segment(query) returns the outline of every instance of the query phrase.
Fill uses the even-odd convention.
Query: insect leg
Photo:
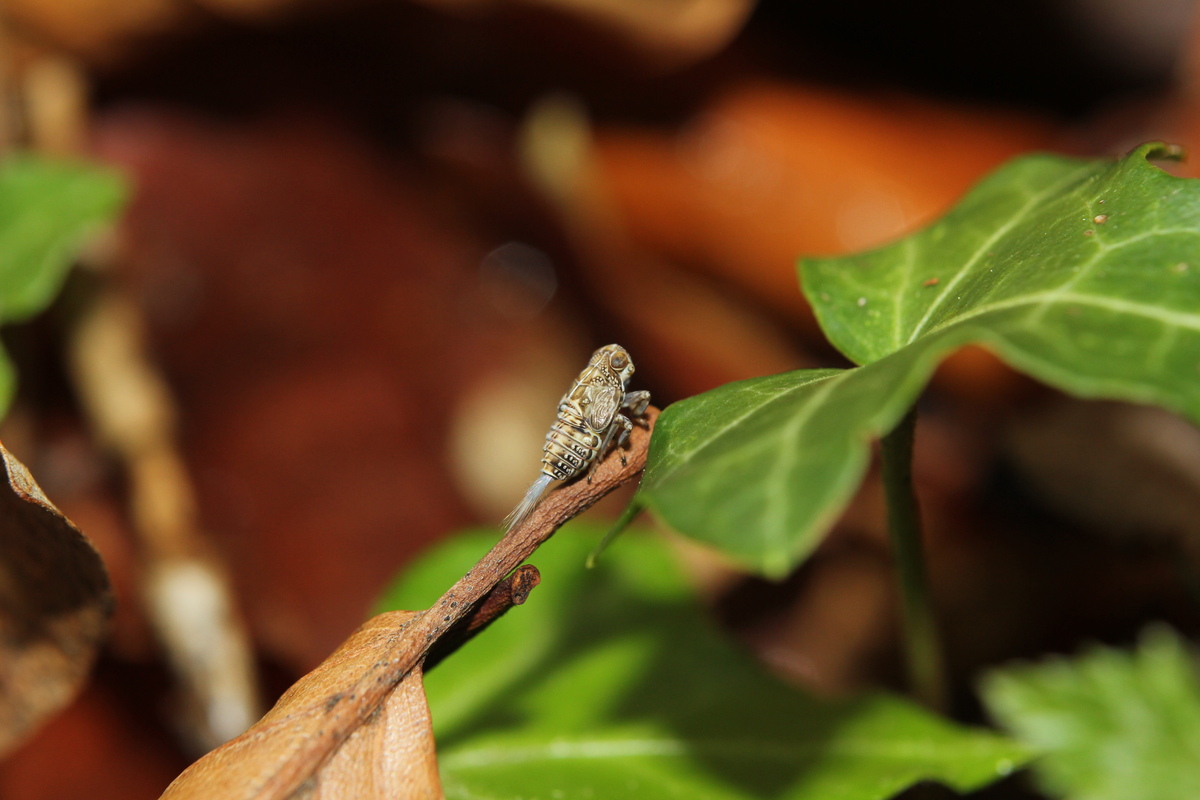
[[[622,449],[632,431],[633,424],[627,417],[619,413],[614,417],[614,422],[609,435],[611,438],[611,432],[619,425],[622,429],[617,439],[616,447],[618,448],[623,467],[627,464],[625,453]]]
[[[614,426],[610,424],[599,446],[594,455],[587,472],[587,481],[590,485],[593,472],[603,458],[612,437]]]
[[[650,391],[642,390],[627,393],[622,404],[622,408],[629,409],[632,417],[640,417],[645,413],[650,401]]]

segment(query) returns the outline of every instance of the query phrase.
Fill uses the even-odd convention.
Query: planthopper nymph
[[[644,415],[650,399],[648,391],[625,392],[627,385],[634,372],[634,366],[626,349],[611,343],[595,351],[589,362],[560,401],[555,420],[546,436],[542,460],[542,473],[532,484],[521,501],[505,520],[507,531],[517,527],[529,516],[553,480],[566,481],[594,468],[617,432],[616,447],[622,446],[632,430],[632,422],[622,411],[628,410],[633,417]]]

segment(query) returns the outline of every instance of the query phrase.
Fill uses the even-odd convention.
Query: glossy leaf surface
[[[940,780],[963,791],[986,784],[1020,764],[1024,750],[1000,736],[956,727],[902,700],[880,695],[842,703],[821,702],[777,681],[728,643],[704,618],[664,547],[656,540],[631,534],[590,572],[582,565],[599,532],[582,526],[568,526],[530,559],[542,572],[542,583],[529,599],[428,674],[426,681],[446,795],[452,799],[650,798],[675,797],[730,800],[745,798],[882,800],[920,779]],[[422,560],[388,593],[387,608],[428,604],[490,544],[494,531],[456,539]]]
[[[867,464],[869,442],[890,430],[915,400],[940,359],[968,342],[988,347],[1015,366],[1069,393],[1160,404],[1200,421],[1200,182],[1169,176],[1146,159],[1173,154],[1165,146],[1146,145],[1118,162],[1033,156],[1010,163],[985,180],[940,222],[898,243],[863,254],[802,263],[804,289],[832,343],[863,367],[845,371],[807,370],[731,384],[670,406],[658,422],[640,499],[679,531],[717,546],[751,568],[772,576],[785,575],[813,549],[855,490]]]
[[[1175,633],[1165,627],[1148,629],[1135,652],[1097,647],[1079,657],[1005,668],[988,675],[982,692],[992,715],[1041,756],[1034,764],[1035,775],[1050,794],[1072,800],[1183,800],[1195,797],[1200,786],[1200,679],[1194,654]]]

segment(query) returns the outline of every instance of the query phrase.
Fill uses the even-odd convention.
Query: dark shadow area
[[[651,62],[617,36],[565,15],[518,5],[471,16],[445,14],[411,3],[367,2],[338,14],[309,14],[271,27],[240,24],[214,17],[192,31],[149,45],[135,58],[99,76],[96,97],[100,108],[130,102],[173,105],[213,114],[240,117],[283,108],[315,109],[352,121],[371,136],[391,145],[410,144],[429,103],[448,98],[479,104],[517,118],[535,100],[557,90],[584,97],[598,119],[665,125],[675,123],[695,112],[714,91],[739,80],[771,78],[851,91],[900,91],[966,103],[1005,105],[1072,119],[1092,114],[1133,95],[1146,96],[1169,88],[1180,53],[1167,50],[1159,58],[1141,60],[1125,55],[1077,18],[1081,12],[1047,0],[984,5],[931,0],[913,5],[870,0],[850,4],[799,4],[772,0],[760,4],[729,47],[684,68],[665,68]]]

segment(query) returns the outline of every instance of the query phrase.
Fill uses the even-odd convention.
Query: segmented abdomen
[[[577,414],[570,406],[565,403],[559,406],[557,417],[546,436],[542,462],[543,466],[542,471],[557,480],[567,480],[578,474],[590,464],[597,455],[601,440],[600,436],[590,430],[582,417]]]

